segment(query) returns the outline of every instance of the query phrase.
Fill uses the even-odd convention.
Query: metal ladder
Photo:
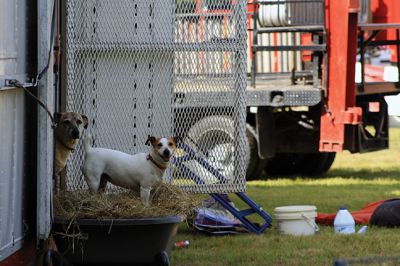
[[[220,194],[216,193],[210,193],[213,199],[219,203],[231,213],[235,217],[240,220],[247,230],[253,233],[259,234],[263,233],[265,229],[271,225],[272,219],[268,213],[264,211],[262,207],[257,204],[252,200],[243,192],[236,192],[235,195],[250,207],[247,209],[239,210],[235,207],[230,204],[227,199]],[[212,174],[220,181],[222,182],[228,178],[222,175],[219,171],[209,164],[207,160],[197,155],[195,151],[188,145],[182,141],[179,140],[178,147],[183,149],[186,153],[184,156],[173,158],[173,163],[182,171],[189,177],[198,184],[206,184],[203,180],[185,165],[184,166],[184,162],[188,161],[195,160],[200,164]],[[252,222],[246,217],[253,214],[258,214],[264,221],[264,223],[260,225]]]

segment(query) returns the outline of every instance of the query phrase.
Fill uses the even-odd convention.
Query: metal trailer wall
[[[0,30],[1,34],[0,41],[0,262],[20,248],[26,235],[34,229],[32,215],[32,199],[36,192],[30,187],[34,182],[36,175],[28,172],[35,168],[29,161],[35,149],[27,151],[27,143],[32,143],[32,139],[27,141],[27,132],[31,125],[25,118],[27,111],[26,107],[29,103],[21,89],[5,87],[5,79],[17,79],[24,82],[36,68],[35,62],[36,52],[35,46],[36,37],[30,38],[35,32],[34,30],[36,23],[28,20],[36,19],[35,4],[27,0],[2,0],[0,4]],[[30,136],[35,137],[36,133],[31,132]]]

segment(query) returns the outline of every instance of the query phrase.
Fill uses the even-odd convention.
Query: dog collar
[[[159,164],[152,158],[150,154],[147,155],[147,160],[149,160],[159,168],[159,169],[164,170],[168,167],[163,166]]]
[[[67,145],[60,141],[57,142],[61,143],[62,146],[67,149],[71,151],[71,152],[75,151],[75,148],[68,147]]]

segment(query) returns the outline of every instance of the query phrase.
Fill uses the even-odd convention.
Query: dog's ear
[[[82,120],[83,118],[83,123],[84,129],[87,129],[88,127],[88,117],[85,115],[81,114]]]
[[[156,140],[157,139],[153,136],[149,136],[146,142],[145,141],[145,145],[149,145],[150,143],[153,144]]]
[[[175,142],[175,143],[179,143],[177,142],[182,141],[182,137],[180,136],[174,136],[173,139]]]
[[[54,116],[55,122],[58,123],[59,123],[61,118],[63,114],[63,112],[56,112]]]

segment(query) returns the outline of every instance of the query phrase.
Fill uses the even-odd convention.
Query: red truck
[[[387,105],[383,96],[399,94],[399,55],[400,3],[394,0],[340,0],[249,0],[248,5],[248,73],[247,100],[247,129],[248,147],[247,180],[259,178],[263,170],[268,175],[320,175],[329,170],[335,158],[336,153],[347,150],[353,153],[374,151],[388,148],[388,120]],[[196,12],[203,14],[215,13],[224,14],[217,2],[212,0],[197,0],[196,5]],[[383,78],[385,66],[391,66],[392,77],[389,82]],[[382,60],[376,65],[378,55],[384,52],[391,54],[389,59]],[[220,131],[230,131],[221,127]]]
[[[251,55],[250,88],[262,87],[264,82],[270,88],[270,102],[258,107],[256,113],[248,112],[248,121],[257,131],[259,161],[266,164],[265,171],[271,175],[286,174],[320,175],[327,171],[333,163],[336,152],[347,150],[353,153],[373,151],[388,148],[388,120],[387,105],[383,96],[398,93],[400,88],[399,77],[399,53],[400,7],[398,1],[351,1],[254,1],[249,4],[249,43]],[[378,62],[382,68],[386,65],[395,66],[397,77],[390,81],[368,79],[373,57],[385,50],[391,52],[390,62]],[[267,54],[273,63],[268,74],[263,71],[259,64],[265,64]],[[283,87],[279,85],[285,74],[291,85]],[[355,83],[356,68],[362,77]],[[263,40],[263,35],[270,35],[270,40]],[[315,102],[311,102],[309,98],[314,98]],[[257,176],[254,172],[249,176]],[[290,59],[295,62],[290,65]]]

